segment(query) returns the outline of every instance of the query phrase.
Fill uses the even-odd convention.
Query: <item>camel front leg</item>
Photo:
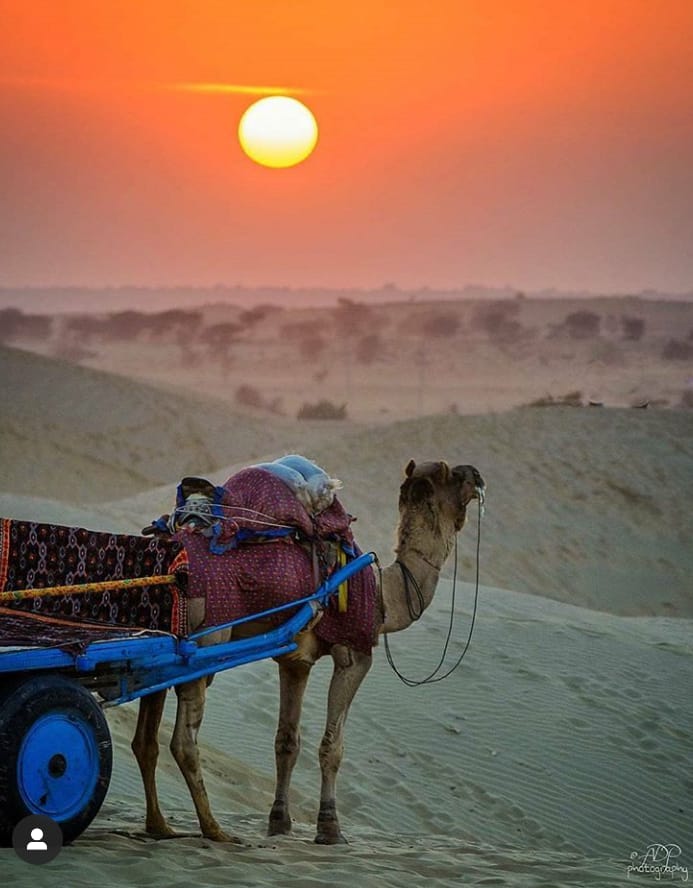
[[[334,645],[331,652],[334,662],[334,670],[329,690],[326,727],[319,751],[320,764],[322,776],[320,807],[318,816],[316,842],[320,844],[331,844],[346,843],[346,839],[341,832],[336,809],[336,783],[338,771],[343,757],[343,742],[344,728],[350,705],[357,691],[370,668],[372,660],[370,656],[340,645]]]
[[[131,746],[139,766],[144,786],[146,803],[146,832],[155,837],[168,837],[176,835],[166,821],[160,809],[156,785],[155,775],[159,751],[158,733],[166,697],[166,689],[141,698],[139,708],[137,726]]]
[[[203,717],[208,678],[202,678],[175,687],[178,697],[176,720],[170,747],[189,788],[203,835],[215,841],[243,844],[240,839],[227,835],[221,828],[212,814],[201,770],[197,741],[199,730]]]
[[[289,808],[289,791],[291,776],[299,754],[301,745],[300,720],[303,698],[311,667],[306,663],[280,659],[278,663],[280,682],[280,700],[278,726],[275,739],[276,785],[274,802],[269,817],[268,836],[287,834],[291,831],[292,823]]]

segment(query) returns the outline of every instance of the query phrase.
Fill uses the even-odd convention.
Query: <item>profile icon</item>
[[[49,863],[60,853],[63,843],[63,835],[59,824],[47,816],[37,815],[29,815],[18,822],[14,828],[12,836],[12,844],[17,856],[27,863],[38,864]]]
[[[44,840],[44,832],[39,826],[31,830],[31,841],[27,843],[26,850],[29,851],[48,851],[48,846]]]

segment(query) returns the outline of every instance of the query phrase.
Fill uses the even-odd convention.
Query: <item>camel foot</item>
[[[246,844],[241,838],[228,834],[217,825],[203,830],[202,836],[215,842],[232,844],[241,846]]]
[[[155,839],[162,839],[173,838],[177,836],[177,833],[168,824],[165,820],[157,821],[147,822],[145,829],[146,834]]]
[[[347,838],[341,833],[334,803],[322,803],[318,817],[317,828],[317,834],[315,838],[315,843],[325,845],[348,844]]]
[[[270,812],[268,826],[268,836],[282,835],[286,835],[290,833],[292,829],[292,822],[286,805],[281,802],[275,802]]]
[[[338,830],[336,833],[318,832],[314,841],[317,844],[326,845],[349,844],[345,836]]]

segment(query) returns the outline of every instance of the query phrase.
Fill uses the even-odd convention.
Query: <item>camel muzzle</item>
[[[483,498],[486,486],[484,480],[476,467],[469,465],[457,465],[452,470],[453,475],[461,476],[463,481],[473,486],[475,494],[478,498]]]

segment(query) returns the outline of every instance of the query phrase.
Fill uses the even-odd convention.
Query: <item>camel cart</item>
[[[166,632],[105,625],[97,638],[80,633],[80,624],[65,620],[51,628],[51,642],[30,643],[41,636],[41,617],[28,611],[0,612],[0,845],[10,845],[14,826],[27,815],[44,815],[59,823],[66,843],[78,837],[97,815],[109,787],[112,764],[112,741],[103,710],[185,682],[254,661],[290,653],[298,647],[295,638],[338,591],[341,585],[376,559],[371,553],[359,556],[333,573],[313,594],[281,606],[185,636]],[[200,642],[210,633],[285,611],[295,611],[281,624],[265,634],[209,645]],[[128,581],[132,586],[154,581],[154,577]],[[4,628],[11,618],[13,634]],[[60,594],[61,586],[49,592]]]

